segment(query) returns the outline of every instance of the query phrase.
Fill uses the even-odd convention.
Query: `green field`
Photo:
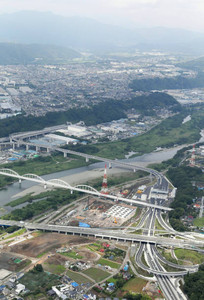
[[[30,271],[24,275],[19,281],[21,283],[25,285],[27,289],[28,289],[32,292],[44,290],[44,288],[48,289],[55,285],[57,285],[60,283],[57,276],[53,274],[49,274],[45,272],[40,272],[34,273],[31,271]]]
[[[61,265],[57,265],[53,264],[44,263],[43,266],[45,270],[49,272],[57,275],[61,275],[66,269],[65,267]]]
[[[12,165],[12,169],[19,173],[20,174],[24,174],[28,173],[33,172],[33,170],[36,175],[42,175],[61,171],[70,169],[75,168],[86,165],[90,163],[86,163],[85,159],[78,157],[74,159],[66,158],[63,157],[63,155],[58,153],[57,155],[53,155],[45,157],[43,157],[39,156],[38,158],[30,159],[26,161],[22,161],[14,162]],[[2,166],[5,167],[11,168],[11,164],[6,164]]]
[[[34,173],[37,175],[43,175],[62,171],[80,167],[90,164],[91,162],[90,160],[87,164],[84,158],[77,157],[73,159],[68,158],[64,158],[62,154],[56,154],[58,155],[54,155],[45,157],[40,157],[32,159],[28,159],[27,161],[20,161],[12,163],[2,165],[1,167],[4,168],[8,168],[13,170],[19,173],[19,174]],[[1,175],[0,182],[0,188],[1,188],[15,181],[15,179],[10,177],[2,176]]]
[[[198,227],[204,227],[204,217],[200,218],[196,218],[194,221],[194,225]]]
[[[182,264],[182,261],[177,260],[171,256],[171,253],[164,250],[160,251],[163,257],[166,258],[167,261],[177,264]]]
[[[97,264],[100,264],[104,266],[105,265],[110,266],[112,268],[118,269],[120,266],[121,265],[117,263],[103,258],[100,258],[97,262]]]
[[[59,254],[75,259],[82,259],[83,257],[84,256],[78,255],[79,254],[74,251],[69,251],[71,252],[63,252]]]
[[[147,283],[147,281],[141,278],[137,277],[132,279],[131,279],[123,286],[123,290],[129,292],[139,293],[142,292],[143,287],[145,287]]]
[[[178,259],[190,261],[194,264],[200,264],[204,262],[204,256],[203,254],[196,251],[184,249],[175,249],[175,254]]]
[[[70,270],[69,270],[66,272],[67,276],[68,276],[73,280],[77,282],[78,284],[85,283],[92,283],[92,281],[87,278],[86,277],[82,275],[77,272],[74,272]]]
[[[91,268],[89,269],[88,269],[82,272],[83,273],[87,275],[93,279],[97,282],[99,282],[106,278],[106,277],[110,276],[110,273],[107,272],[100,269],[95,268]]]
[[[86,246],[86,248],[87,248],[91,251],[96,252],[100,250],[102,246],[102,244],[98,243],[93,243]]]

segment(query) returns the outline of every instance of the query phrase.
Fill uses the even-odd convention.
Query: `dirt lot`
[[[57,265],[64,265],[64,264],[68,259],[69,261],[69,258],[58,254],[54,254],[56,255],[53,255],[47,259],[44,263],[52,264]]]
[[[42,253],[50,251],[54,251],[55,249],[63,246],[68,244],[68,245],[72,246],[85,243],[92,242],[93,240],[82,237],[65,235],[64,234],[52,233],[44,233],[39,236],[35,238],[28,241],[25,241],[12,247],[9,248],[11,248],[11,252],[19,253],[27,256],[34,257],[35,257]]]
[[[98,254],[90,251],[84,250],[83,249],[81,250],[77,253],[81,256],[83,256],[83,259],[81,260],[93,261],[98,260],[100,257]]]
[[[0,268],[2,268],[11,271],[18,271],[22,269],[27,264],[28,260],[24,259],[21,258],[16,255],[11,254],[7,253],[0,253]]]

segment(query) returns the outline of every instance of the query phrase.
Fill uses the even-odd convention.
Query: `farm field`
[[[120,266],[121,265],[117,263],[103,258],[100,258],[97,262],[97,264],[100,264],[104,266],[105,265],[110,266],[112,268],[118,269]]]
[[[77,282],[78,284],[85,283],[93,283],[94,281],[95,280],[91,281],[89,279],[82,275],[77,272],[74,272],[70,270],[69,270],[66,272],[67,276],[68,276],[73,280]]]
[[[99,282],[104,279],[110,275],[111,274],[107,272],[100,269],[95,268],[92,268],[88,269],[82,272],[87,275],[93,279],[97,282]]]

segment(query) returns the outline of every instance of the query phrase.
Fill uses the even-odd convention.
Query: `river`
[[[54,173],[42,176],[46,180],[57,178],[61,178],[72,185],[74,185],[91,180],[98,177],[102,177],[103,175],[104,163],[102,162],[91,164],[91,165],[69,170]],[[29,193],[42,192],[45,190],[41,186],[29,181],[23,181],[21,185],[17,182],[7,186],[7,188],[0,191],[0,207],[4,208],[8,212],[12,210],[12,208],[8,206],[3,206],[15,198],[21,197]],[[174,147],[176,148],[167,149],[162,151],[146,154],[132,158],[122,160],[126,162],[132,163],[139,166],[146,166],[151,163],[159,163],[163,161],[171,158],[175,155],[177,151],[184,146]],[[120,172],[130,172],[130,170],[126,170],[117,168],[113,167],[113,168],[108,170],[108,175],[114,174]],[[0,211],[0,215],[2,215],[4,211]],[[23,206],[18,206],[19,208]]]

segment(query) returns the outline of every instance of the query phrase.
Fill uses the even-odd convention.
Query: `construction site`
[[[130,204],[126,204],[121,202],[115,202],[104,197],[103,195],[106,195],[112,191],[108,189],[107,178],[107,171],[105,165],[104,173],[101,190],[101,197],[87,196],[82,199],[63,212],[59,217],[51,221],[53,224],[74,226],[85,227],[114,227],[121,226],[127,221],[134,216],[136,211],[136,207]],[[117,190],[117,193],[120,193],[120,197],[129,195],[130,197],[135,199],[135,194],[133,198],[132,189],[125,189],[123,190]],[[145,186],[141,186],[142,191],[136,187],[136,193],[139,198],[141,195],[144,192]]]
[[[58,219],[54,224],[65,225],[84,227],[111,227],[120,226],[130,218],[134,216],[136,209],[132,206],[124,204],[116,204],[111,201],[101,199],[101,200],[91,197],[87,197],[87,200],[82,201],[73,209],[69,211]]]

